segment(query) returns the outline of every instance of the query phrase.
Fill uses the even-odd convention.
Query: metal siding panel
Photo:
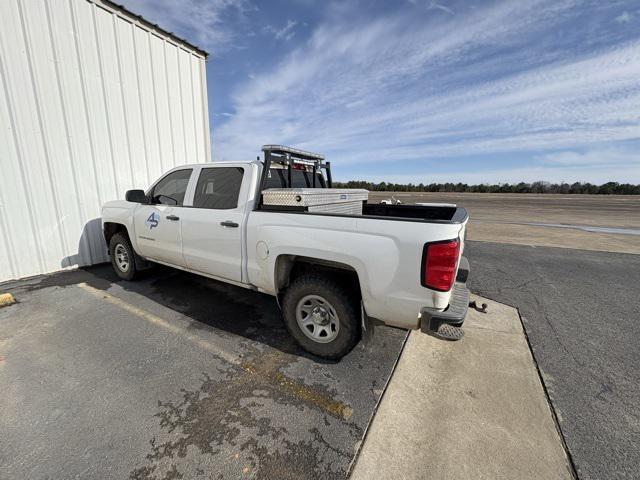
[[[164,45],[166,76],[168,83],[168,92],[169,114],[172,132],[173,144],[173,166],[176,166],[187,163],[184,152],[184,133],[182,117],[182,111],[180,91],[180,82],[178,56],[177,58],[178,48],[174,45],[165,41]]]
[[[8,234],[8,223],[5,217],[4,202],[2,197],[2,193],[0,190],[0,272],[2,272],[2,276],[8,275],[10,279],[17,276],[17,270],[10,252],[13,251],[13,246],[10,242]]]
[[[160,171],[154,176],[156,177],[174,166],[173,159],[173,134],[170,115],[168,95],[168,85],[165,66],[164,45],[164,40],[154,35],[150,35],[149,39],[151,48],[152,74],[155,96],[155,109],[157,117],[158,127],[158,134],[160,149]]]
[[[191,98],[193,105],[193,119],[196,157],[195,161],[199,163],[208,161],[206,155],[205,138],[204,134],[205,128],[204,124],[203,107],[204,103],[202,97],[201,86],[200,65],[202,61],[198,56],[191,55],[189,61],[189,65],[191,81]]]
[[[2,31],[3,32],[2,16],[0,20],[0,124],[4,128],[0,128],[0,171],[3,178],[9,180],[2,183],[0,190],[0,218],[4,251],[0,251],[0,265],[3,265],[0,278],[15,278],[22,275],[21,270],[24,266],[21,261],[19,266],[14,258],[19,255],[27,259],[30,254],[37,268],[37,255],[33,255],[37,248],[34,239],[34,226],[31,222],[31,217],[27,198],[19,180],[21,176],[20,170],[19,153],[14,137],[15,131],[8,102],[9,96],[5,83],[6,67],[4,63]],[[23,221],[15,222],[11,221],[18,215]],[[29,239],[32,241],[21,241],[21,239]]]
[[[204,127],[204,132],[205,154],[206,160],[204,161],[210,162],[212,161],[211,140],[211,136],[209,119],[208,106],[207,81],[206,76],[206,67],[205,62],[203,59],[200,63],[200,77],[201,81],[200,88],[202,100],[202,116]]]
[[[25,208],[8,209],[10,224],[20,221],[23,213],[28,216],[32,232],[29,242],[33,247],[30,253],[21,257],[20,268],[21,276],[34,275],[47,268],[45,259],[54,258],[60,254],[60,248],[54,241],[55,234],[49,224],[41,225],[43,219],[55,218],[47,179],[47,172],[44,164],[40,131],[27,54],[27,46],[24,41],[21,19],[16,1],[0,2],[0,17],[3,21],[2,30],[2,55],[5,62],[4,69],[7,103],[11,118],[11,123],[17,155],[17,174],[16,179],[26,196]]]
[[[84,86],[84,100],[86,104],[86,118],[91,131],[91,135],[96,172],[96,178],[102,201],[118,198],[119,192],[116,185],[112,159],[111,146],[108,133],[107,113],[105,107],[104,92],[102,86],[102,75],[98,48],[96,42],[97,37],[93,19],[93,5],[82,1],[70,0],[76,13],[76,27],[79,61],[82,73],[82,79]]]
[[[133,36],[133,25],[118,17],[113,16],[116,20],[115,24],[120,70],[121,89],[125,124],[126,125],[129,150],[130,165],[132,170],[132,188],[139,188],[144,189],[148,186],[147,175],[147,160],[145,150],[145,138],[140,109],[136,59]]]
[[[48,182],[54,209],[55,217],[47,220],[53,226],[60,241],[63,258],[47,258],[47,269],[52,270],[77,263],[75,258],[70,256],[70,252],[76,252],[83,227],[78,201],[77,185],[70,152],[62,96],[57,73],[58,67],[56,55],[52,47],[48,7],[43,8],[39,3],[31,1],[21,3],[31,53],[32,75],[42,142]]]
[[[65,226],[65,234],[73,241],[79,241],[78,248],[78,255],[70,255],[63,260],[63,266],[68,266],[80,263],[86,264],[92,262],[91,247],[87,238],[83,233],[83,229],[86,217],[86,213],[81,201],[80,180],[78,176],[75,157],[76,153],[72,147],[72,138],[69,125],[68,110],[65,104],[69,101],[68,94],[60,68],[60,57],[59,40],[53,32],[61,30],[60,26],[54,29],[54,19],[49,3],[45,2],[44,6],[47,22],[48,37],[53,57],[53,64],[55,79],[55,87],[58,94],[59,103],[57,107],[60,112],[65,141],[58,139],[58,145],[65,149],[61,162],[68,162],[69,172],[73,190],[62,189],[66,202],[75,204],[75,212],[72,212]],[[68,248],[67,252],[71,254],[72,249]],[[63,38],[63,42],[68,41],[67,37]]]
[[[74,182],[74,193],[78,207],[78,219],[81,225],[81,231],[75,233],[78,244],[77,252],[71,249],[68,257],[67,266],[91,264],[105,260],[104,240],[96,237],[92,229],[100,215],[100,207],[102,200],[94,166],[91,133],[86,117],[81,67],[76,46],[75,29],[70,5],[66,3],[56,8],[47,8],[51,26],[50,36],[58,66],[56,74],[62,105],[64,123],[66,131],[70,166]]]
[[[136,65],[136,74],[138,85],[138,106],[140,113],[144,138],[147,173],[146,182],[147,187],[161,174],[159,137],[158,132],[158,123],[156,110],[152,68],[151,61],[151,51],[149,43],[149,33],[138,27],[134,27],[134,49]]]
[[[102,262],[108,259],[101,229],[100,208],[105,201],[123,197],[126,189],[134,187],[145,188],[162,173],[174,165],[206,160],[210,142],[205,134],[208,112],[204,79],[204,59],[135,24],[135,20],[86,1],[73,0],[44,3],[38,0],[3,0],[0,6],[0,281],[56,271],[66,267]]]
[[[101,78],[101,82],[107,126],[107,130],[111,151],[110,163],[114,173],[116,192],[116,198],[122,198],[124,192],[133,186],[131,162],[129,156],[127,131],[122,101],[122,91],[120,82],[118,54],[115,36],[113,27],[114,15],[99,7],[94,7],[94,17]]]
[[[178,54],[180,78],[180,85],[183,125],[185,144],[185,163],[193,163],[197,162],[196,143],[194,119],[194,109],[191,82],[190,53],[182,49],[178,49]]]

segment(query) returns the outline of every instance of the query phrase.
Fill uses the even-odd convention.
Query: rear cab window
[[[240,167],[214,167],[212,168],[203,168],[200,173],[196,187],[193,204],[194,207],[198,208],[228,210],[237,208],[242,181],[244,174],[244,169]]]
[[[288,181],[288,170],[281,168],[270,168],[265,188],[289,188]],[[291,176],[291,188],[310,188],[314,187],[313,182],[313,172],[296,169],[292,169]],[[326,186],[325,181],[321,173],[317,171],[316,178],[315,188],[325,188]]]

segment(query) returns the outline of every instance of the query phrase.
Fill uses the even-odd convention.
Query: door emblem
[[[145,223],[149,228],[150,230],[158,226],[160,218],[161,217],[154,212],[153,212],[147,219]]]

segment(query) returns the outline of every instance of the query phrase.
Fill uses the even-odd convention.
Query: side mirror
[[[135,190],[128,190],[125,195],[126,201],[137,203],[148,203],[148,199],[143,190],[133,189]]]

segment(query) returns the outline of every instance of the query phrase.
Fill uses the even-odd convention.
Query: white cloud
[[[434,1],[430,3],[428,8],[431,9],[435,9],[443,11],[448,14],[453,15],[455,14],[453,10],[450,8]]]
[[[294,28],[299,22],[289,19],[285,25],[279,29],[271,25],[265,26],[263,30],[267,33],[272,34],[276,40],[283,40],[287,41],[295,36],[295,32]]]
[[[632,17],[632,15],[626,11],[619,15],[620,16],[616,17],[616,21],[619,23],[628,23],[631,21]]]
[[[613,169],[609,166],[595,165],[584,168],[550,167],[539,166],[523,168],[509,168],[481,170],[470,170],[453,173],[437,173],[426,171],[407,174],[365,175],[357,175],[346,178],[337,177],[336,180],[343,181],[354,179],[359,179],[377,182],[384,181],[394,183],[412,183],[416,184],[443,183],[449,182],[456,183],[478,184],[515,183],[523,182],[548,181],[554,183],[562,183],[587,182],[595,184],[601,184],[607,181],[613,181],[636,184],[640,183],[640,165],[636,164]]]
[[[540,160],[543,165],[564,167],[574,167],[576,168],[598,166],[609,169],[614,168],[625,168],[627,167],[640,168],[640,152],[635,148],[619,149],[609,148],[600,149],[596,148],[585,152],[571,151],[564,151],[551,153],[540,156]]]
[[[247,0],[179,0],[126,0],[126,7],[137,14],[141,15],[146,19],[158,24],[165,29],[171,31],[205,49],[215,57],[218,49],[231,46],[238,37],[238,22],[229,21],[230,17],[242,20],[246,12],[257,9]]]
[[[640,42],[635,40],[586,53],[554,56],[538,44],[556,25],[581,7],[573,1],[507,1],[428,24],[403,14],[356,24],[349,20],[328,22],[319,26],[308,41],[293,50],[279,65],[237,87],[233,100],[235,117],[214,130],[214,158],[252,158],[261,143],[284,143],[324,152],[346,165],[428,160],[453,163],[457,157],[511,153],[517,158],[519,152],[588,151],[610,144],[640,139]],[[556,164],[563,156],[540,156],[537,169],[494,170],[492,176],[520,174],[533,179],[547,171],[551,177],[580,173]],[[594,166],[584,174],[606,178],[612,171]],[[640,171],[637,161],[629,165],[627,174]],[[532,43],[523,45],[522,38],[530,34]]]

